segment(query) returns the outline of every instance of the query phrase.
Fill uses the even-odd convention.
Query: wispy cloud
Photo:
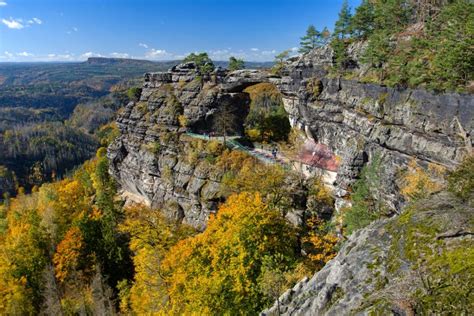
[[[141,47],[148,49],[149,47],[147,44],[143,43],[141,43],[137,44]]]
[[[77,32],[80,30],[76,27],[71,27],[73,28],[65,33],[69,35],[72,34],[72,32]]]
[[[171,59],[173,56],[174,55],[170,53],[165,50],[159,49],[155,49],[153,48],[151,49],[145,53],[145,57],[151,59],[162,60]]]
[[[260,50],[257,48],[251,48],[251,51],[256,52]]]
[[[30,24],[36,24],[40,25],[44,22],[40,19],[35,17],[31,19],[27,22]]]
[[[128,58],[131,56],[127,53],[122,53],[114,52],[110,54],[111,57],[118,58]]]
[[[4,1],[0,1],[0,8],[2,6],[6,6],[7,4],[8,3]]]
[[[25,27],[22,23],[22,20],[20,19],[15,19],[10,17],[9,19],[2,19],[1,22],[9,28],[12,29],[22,29]]]
[[[83,59],[86,59],[92,57],[106,57],[98,53],[90,52],[86,52],[79,56]]]
[[[22,52],[15,54],[20,57],[33,57],[34,55],[34,54],[26,52],[26,51]]]

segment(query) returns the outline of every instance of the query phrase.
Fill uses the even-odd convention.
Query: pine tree
[[[301,37],[299,53],[306,53],[319,46],[321,38],[321,33],[318,31],[316,29],[313,25],[310,25],[307,30],[305,36]]]
[[[351,33],[351,17],[352,17],[349,6],[347,0],[345,0],[339,13],[339,17],[335,24],[334,36],[337,38],[343,39],[350,35]]]
[[[330,38],[331,34],[327,27],[324,27],[323,31],[321,33],[321,41],[322,45],[326,45],[328,42]]]
[[[353,34],[358,38],[365,39],[373,33],[374,27],[374,7],[373,3],[369,0],[363,0],[360,6],[356,8],[355,14],[351,20],[351,29]]]
[[[229,59],[229,65],[228,67],[229,71],[233,71],[243,69],[245,68],[245,64],[243,59],[239,59],[232,56]]]

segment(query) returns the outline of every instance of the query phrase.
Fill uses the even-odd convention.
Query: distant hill
[[[86,102],[108,94],[114,85],[139,85],[144,73],[151,72],[165,71],[181,61],[155,61],[132,59],[93,57],[84,62],[75,62],[67,63],[63,62],[39,63],[0,63],[0,108],[8,107],[43,108],[55,108],[63,116],[69,115],[77,104]],[[272,62],[246,62],[246,68],[266,68],[272,66]],[[227,67],[228,61],[215,61],[216,66]]]

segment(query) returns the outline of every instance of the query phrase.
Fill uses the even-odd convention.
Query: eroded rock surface
[[[378,157],[383,168],[378,187],[380,197],[391,212],[398,213],[404,200],[399,193],[399,172],[405,168],[410,160],[414,159],[421,165],[435,164],[451,169],[468,153],[472,151],[472,136],[474,129],[474,100],[473,96],[451,93],[437,94],[421,90],[399,90],[378,85],[330,77],[327,70],[332,63],[332,50],[325,46],[304,56],[291,58],[278,75],[262,70],[241,70],[230,73],[220,69],[209,75],[201,75],[193,63],[179,65],[164,73],[146,74],[140,101],[128,104],[117,120],[122,135],[110,146],[108,154],[111,161],[111,171],[123,189],[153,206],[171,202],[176,210],[173,216],[182,218],[196,226],[203,226],[220,198],[217,189],[220,178],[212,168],[202,173],[199,161],[195,165],[184,162],[186,143],[181,134],[186,130],[199,133],[210,133],[216,130],[216,118],[225,107],[237,114],[235,119],[236,133],[242,132],[242,125],[248,110],[249,96],[242,91],[248,86],[262,82],[271,82],[281,91],[285,108],[293,127],[302,130],[306,137],[334,157],[337,167],[330,170],[337,206],[343,205],[351,187],[364,165]],[[361,47],[353,47],[352,54],[354,67],[358,67],[357,60]],[[317,166],[304,166],[303,170],[316,171]],[[172,181],[165,181],[163,174],[171,173]]]
[[[438,314],[439,309],[450,310],[455,314],[469,314],[469,310],[454,310],[458,307],[464,308],[472,307],[472,286],[474,285],[472,261],[474,237],[474,210],[472,206],[457,199],[446,193],[442,193],[420,202],[409,208],[403,215],[386,220],[376,222],[350,236],[336,257],[310,279],[306,278],[284,293],[272,307],[265,311],[260,315],[364,315],[372,313],[378,315]],[[463,300],[462,304],[456,303],[456,299]],[[458,265],[464,265],[460,271]]]

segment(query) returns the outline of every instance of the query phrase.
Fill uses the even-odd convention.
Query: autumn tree
[[[131,311],[137,314],[157,313],[163,310],[165,306],[166,286],[160,265],[163,259],[171,247],[175,245],[178,241],[192,235],[195,231],[186,225],[179,225],[164,218],[160,211],[140,206],[126,208],[126,220],[119,226],[121,231],[128,234],[131,239],[130,244],[130,248],[133,252],[133,263],[135,272],[134,276],[134,280],[132,284],[128,284],[125,278],[120,283],[121,311],[125,313]]]
[[[35,314],[39,312],[42,302],[42,291],[43,287],[42,274],[46,266],[48,258],[48,237],[44,228],[41,224],[41,218],[36,209],[31,209],[27,203],[35,202],[28,196],[20,196],[11,202],[11,209],[15,209],[15,211],[9,211],[7,216],[8,228],[6,232],[0,236],[0,246],[2,250],[0,253],[0,314],[5,315],[12,315]]]
[[[237,305],[241,314],[254,313],[260,310],[270,301],[268,296],[264,294],[258,284],[264,264],[264,258],[273,257],[280,258],[277,265],[283,268],[293,265],[297,256],[295,252],[296,240],[295,230],[275,211],[263,202],[259,194],[243,193],[229,197],[225,204],[221,206],[217,215],[209,220],[207,229],[203,233],[181,241],[171,249],[163,262],[163,271],[168,287],[169,303],[167,311],[171,313],[187,314],[191,313],[208,314],[219,314],[234,313]]]
[[[308,233],[303,239],[303,248],[304,248],[309,260],[311,268],[315,271],[320,269],[330,260],[337,255],[336,246],[339,241],[335,233],[330,230],[326,223],[317,216],[314,216],[307,221],[307,227]]]

